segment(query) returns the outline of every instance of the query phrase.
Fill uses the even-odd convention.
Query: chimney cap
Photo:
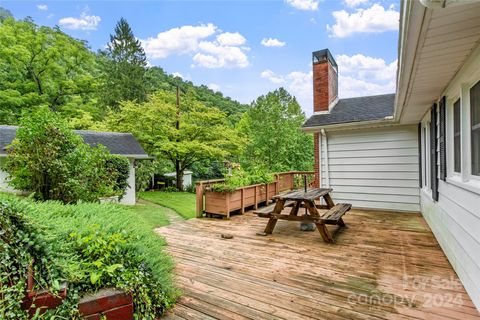
[[[328,60],[331,64],[333,66],[336,68],[338,67],[336,62],[329,50],[328,51],[328,48],[320,50],[319,50],[312,53],[312,58],[313,64],[321,63],[326,61]]]

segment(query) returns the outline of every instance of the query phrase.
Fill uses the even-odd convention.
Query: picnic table
[[[314,223],[325,242],[333,242],[333,237],[325,225],[337,225],[341,228],[346,226],[342,218],[345,213],[351,209],[351,204],[341,203],[335,205],[330,195],[332,188],[314,188],[305,190],[296,190],[286,193],[274,196],[275,203],[262,209],[254,211],[259,217],[270,218],[264,231],[261,235],[267,235],[272,233],[278,220],[284,220],[306,222]],[[282,212],[287,206],[292,208],[289,214],[282,214]],[[321,198],[325,199],[325,206],[314,202]],[[306,215],[298,215],[300,208],[306,208]],[[327,211],[321,214],[317,209],[326,209]]]

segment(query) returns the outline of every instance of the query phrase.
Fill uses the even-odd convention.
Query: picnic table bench
[[[327,225],[337,225],[341,228],[346,226],[342,218],[345,213],[351,209],[351,204],[343,203],[335,204],[330,196],[331,188],[313,188],[306,191],[302,190],[296,190],[291,192],[278,195],[272,198],[277,201],[271,205],[254,212],[260,217],[269,218],[267,225],[262,235],[267,235],[272,233],[278,220],[282,220],[306,222],[314,223],[325,242],[333,242],[333,238],[326,226]],[[306,208],[308,213],[298,216],[299,208]],[[314,201],[321,198],[325,200],[326,205],[316,204]],[[290,214],[282,214],[283,209],[287,207],[292,207]],[[318,209],[326,209],[327,211],[322,214],[319,213]]]

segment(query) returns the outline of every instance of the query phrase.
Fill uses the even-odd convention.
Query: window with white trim
[[[453,146],[454,162],[453,169],[454,167],[454,172],[459,173],[461,172],[461,109],[460,98],[453,104]]]
[[[480,176],[480,80],[470,90],[470,105],[471,139],[471,174],[475,176]]]
[[[430,124],[429,120],[425,120],[422,124],[421,129],[421,142],[422,146],[421,147],[422,153],[421,158],[422,156],[422,187],[428,190],[431,188],[430,184],[431,180],[430,175],[430,166],[431,168],[430,161]]]

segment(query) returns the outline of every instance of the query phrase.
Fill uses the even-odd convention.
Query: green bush
[[[43,250],[33,256],[47,257],[38,260],[42,282],[55,288],[54,284],[64,280],[69,281],[67,303],[48,313],[45,318],[55,315],[69,319],[78,317],[76,306],[79,297],[86,292],[94,292],[103,287],[116,287],[132,293],[134,300],[135,314],[140,319],[153,319],[160,316],[174,301],[177,293],[173,287],[171,278],[172,262],[169,256],[163,252],[164,241],[152,232],[150,226],[138,217],[132,210],[116,204],[82,203],[66,205],[56,201],[36,202],[31,199],[19,199],[13,196],[0,194],[0,202],[7,203],[27,221],[34,225],[42,224],[44,237],[42,241],[32,242],[47,243],[48,250]],[[9,267],[1,271],[2,283],[7,283],[13,269]],[[21,280],[17,291],[8,293],[18,301],[25,281]],[[8,310],[1,304],[0,318],[8,318],[1,315]],[[21,267],[25,271],[25,265],[31,256],[26,256]],[[8,258],[2,249],[2,262]],[[20,315],[19,305],[12,307]],[[4,228],[4,217],[2,216],[2,231]],[[11,316],[16,319],[21,317]]]
[[[118,155],[109,155],[105,161],[105,170],[106,176],[109,180],[108,184],[112,187],[114,195],[118,195],[121,200],[126,190],[129,186],[128,181],[130,169],[130,165],[129,161],[126,157]]]
[[[34,260],[33,268],[36,280],[35,289],[43,288],[58,289],[61,278],[59,269],[54,261],[51,248],[45,240],[45,236],[40,232],[39,228],[29,221],[23,212],[23,208],[17,203],[0,199],[0,303],[0,319],[24,319],[28,316],[26,311],[22,310],[21,305],[26,289],[28,269]]]
[[[127,186],[128,171],[129,167],[127,160],[116,156],[112,156],[104,146],[91,147],[83,142],[81,137],[70,130],[64,120],[50,110],[42,108],[35,113],[22,119],[21,126],[17,131],[17,136],[10,146],[5,168],[12,178],[10,184],[17,189],[33,192],[36,199],[49,200],[59,200],[65,203],[74,203],[79,200],[90,201],[96,201],[100,196],[123,195]]]
[[[225,175],[225,182],[223,183],[214,184],[211,186],[211,190],[217,192],[231,192],[235,191],[239,187],[257,184],[265,184],[270,183],[274,181],[274,175],[260,168],[254,168],[249,172],[244,171],[239,167],[234,169],[230,175]]]

